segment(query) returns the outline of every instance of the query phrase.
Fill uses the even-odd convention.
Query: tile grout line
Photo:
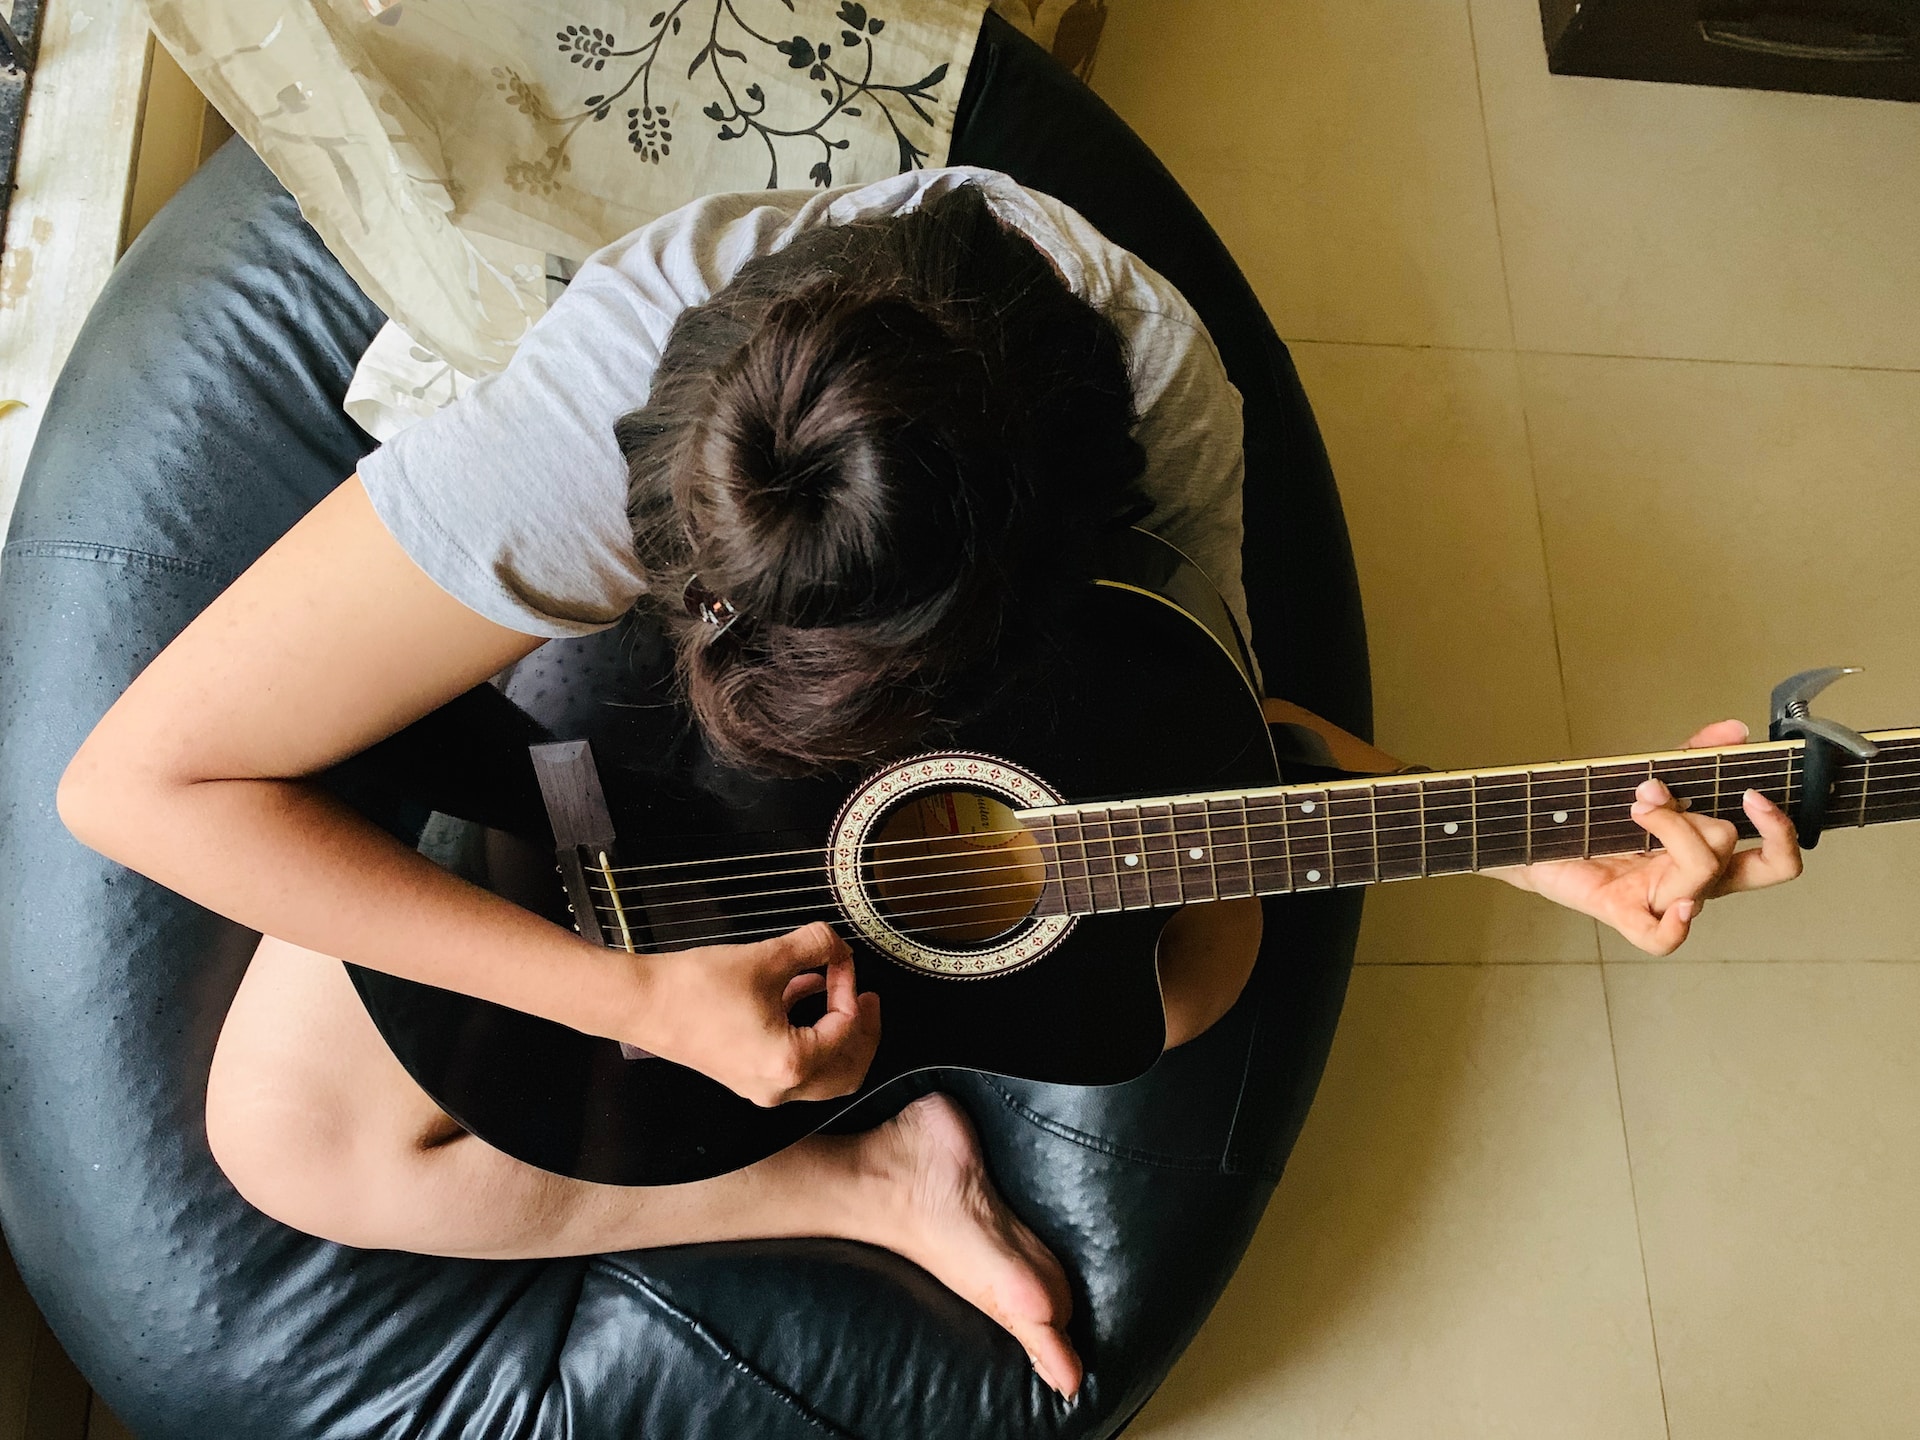
[[[1631,360],[1659,364],[1729,365],[1741,367],[1836,371],[1875,374],[1920,375],[1920,366],[1845,364],[1817,361],[1751,359],[1744,358],[1676,355],[1638,355],[1621,352],[1558,350],[1530,347],[1516,347],[1517,354],[1564,358]]]
[[[1496,251],[1499,261],[1509,336],[1508,351],[1518,354],[1518,335],[1510,277],[1505,252],[1504,233],[1487,121],[1484,79],[1482,73],[1472,0],[1459,0],[1466,21],[1475,72],[1476,99],[1482,133],[1483,155],[1487,168],[1488,191],[1496,235]]]
[[[1286,345],[1319,345],[1333,347],[1368,348],[1472,354],[1509,354],[1520,356],[1630,361],[1653,364],[1713,365],[1894,375],[1920,375],[1920,366],[1846,364],[1812,360],[1776,360],[1700,355],[1652,355],[1624,352],[1590,351],[1515,346],[1494,346],[1390,340],[1360,340],[1293,334],[1280,337]]]
[[[1666,1439],[1673,1440],[1665,1384],[1664,1364],[1661,1356],[1651,1290],[1651,1281],[1646,1259],[1644,1234],[1638,1205],[1637,1182],[1631,1155],[1631,1142],[1626,1120],[1624,1094],[1608,981],[1608,964],[1603,958],[1598,967],[1608,1032],[1609,1048],[1615,1074],[1617,1104],[1619,1109],[1623,1154],[1627,1163],[1630,1199],[1632,1205],[1637,1249],[1639,1254],[1648,1322]]]
[[[1528,460],[1529,484],[1534,503],[1537,541],[1546,587],[1547,608],[1559,692],[1562,703],[1564,733],[1568,748],[1572,750],[1572,707],[1569,699],[1563,646],[1539,485],[1537,453],[1532,432],[1526,385],[1521,369],[1514,301],[1506,255],[1498,188],[1488,126],[1485,89],[1472,0],[1461,0],[1468,30],[1473,61],[1485,161],[1510,339],[1514,348],[1509,353]],[[1592,924],[1592,945],[1596,962],[1604,959],[1597,923]]]

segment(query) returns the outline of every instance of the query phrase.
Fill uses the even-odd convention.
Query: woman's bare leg
[[[1078,1388],[1082,1368],[1063,1330],[1072,1304],[1059,1262],[997,1197],[965,1115],[945,1096],[926,1096],[874,1131],[852,1136],[815,1136],[740,1172],[693,1184],[642,1188],[603,1186],[554,1176],[511,1158],[458,1128],[414,1083],[381,1040],[338,961],[271,939],[263,940],[221,1032],[209,1082],[207,1125],[213,1154],[244,1197],[262,1211],[302,1231],[350,1245],[462,1257],[537,1258],[716,1240],[829,1235],[880,1245],[913,1260],[1007,1328],[1028,1352],[1042,1378],[1067,1395]]]
[[[1181,1045],[1205,1032],[1234,1005],[1252,972],[1263,931],[1263,914],[1260,901],[1249,898],[1189,905],[1177,913],[1162,932],[1158,958],[1167,1029],[1167,1049]]]

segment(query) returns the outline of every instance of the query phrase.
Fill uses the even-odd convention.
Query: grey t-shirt
[[[912,172],[857,189],[732,193],[703,198],[602,249],[583,264],[564,294],[524,338],[508,367],[363,458],[358,473],[378,515],[409,556],[444,590],[488,619],[526,634],[553,637],[585,634],[615,623],[644,591],[626,514],[627,467],[612,435],[615,419],[645,404],[659,357],[680,311],[707,300],[755,256],[779,250],[811,226],[904,213],[930,196],[964,183],[979,185],[996,217],[1023,233],[1055,263],[1072,290],[1110,318],[1123,336],[1139,419],[1135,433],[1148,458],[1142,484],[1154,507],[1141,524],[1187,553],[1216,583],[1245,633],[1249,633],[1240,576],[1242,452],[1240,401],[1199,318],[1174,288],[1137,258],[1110,243],[1072,209],[990,170],[952,168]]]

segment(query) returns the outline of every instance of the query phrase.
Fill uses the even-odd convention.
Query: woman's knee
[[[343,1243],[379,1248],[391,1244],[384,1222],[387,1198],[404,1191],[408,1169],[426,1153],[462,1133],[414,1084],[378,1037],[338,962],[265,939],[229,1012],[209,1073],[205,1114],[207,1140],[214,1159],[242,1197],[260,1211],[298,1230]]]
[[[242,1198],[268,1216],[305,1233],[352,1244],[345,1232],[353,1228],[347,1202],[363,1178],[354,1173],[359,1156],[314,1096],[294,1094],[283,1077],[265,1073],[227,1056],[218,1056],[209,1078],[205,1114],[206,1136],[213,1159]]]

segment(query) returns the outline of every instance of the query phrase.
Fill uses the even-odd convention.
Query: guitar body
[[[1143,1073],[1163,1051],[1165,1030],[1155,952],[1169,909],[1054,919],[1028,959],[1002,944],[992,965],[970,968],[965,944],[944,946],[944,971],[906,961],[858,935],[820,873],[800,873],[847,826],[850,804],[888,811],[868,777],[780,780],[720,767],[671,707],[596,705],[587,729],[618,837],[608,865],[622,880],[624,937],[642,951],[764,936],[824,917],[852,936],[860,987],[881,994],[882,1042],[861,1091],[839,1100],[758,1108],[699,1073],[654,1057],[627,1059],[616,1043],[466,996],[355,968],[351,973],[376,1024],[408,1071],[453,1118],[492,1145],[546,1170],[601,1184],[683,1183],[744,1167],[819,1129],[899,1078],[935,1067],[959,1067],[1042,1081],[1090,1085],[1119,1083]],[[1135,531],[1103,569],[1113,579],[1087,587],[1071,623],[1076,642],[1044,680],[947,737],[925,768],[956,775],[968,764],[1019,771],[1063,802],[1271,785],[1279,777],[1239,637],[1206,579],[1172,549]],[[566,919],[558,880],[543,911]],[[955,788],[943,780],[922,792],[938,801]]]

